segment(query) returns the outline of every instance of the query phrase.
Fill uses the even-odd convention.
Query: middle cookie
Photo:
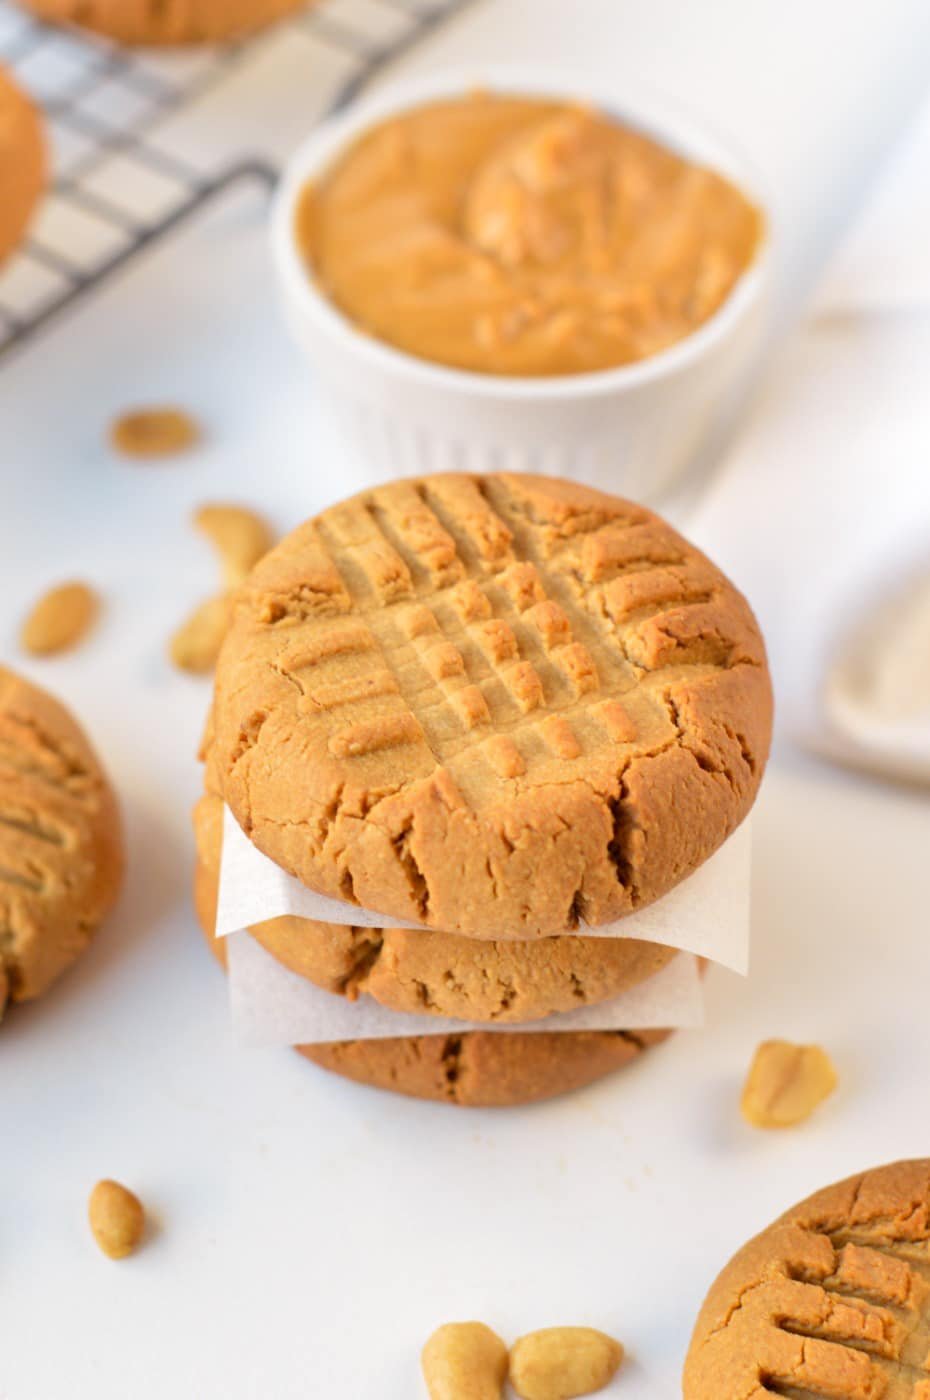
[[[366,994],[390,1010],[512,1025],[608,1000],[657,973],[676,956],[676,949],[629,938],[614,939],[570,935],[522,941],[486,941],[434,930],[380,929],[333,924],[283,916],[251,927],[250,934],[284,966],[327,991],[354,999]],[[196,891],[202,919],[212,928],[221,851],[223,804],[218,797],[207,794],[199,801],[195,814],[198,863]]]

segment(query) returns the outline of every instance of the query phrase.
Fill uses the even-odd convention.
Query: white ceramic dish
[[[661,111],[647,98],[623,101],[613,92],[592,91],[590,83],[535,69],[496,68],[479,73],[457,71],[397,84],[318,127],[296,152],[285,174],[273,211],[272,241],[285,315],[345,436],[363,482],[444,470],[518,470],[576,478],[642,499],[654,498],[678,484],[693,452],[749,363],[762,321],[771,255],[771,211],[745,161],[686,116]],[[757,256],[722,307],[700,329],[667,350],[628,367],[563,377],[514,378],[461,371],[421,360],[362,334],[313,286],[295,237],[295,208],[306,182],[319,175],[357,136],[394,113],[477,87],[590,101],[691,159],[708,164],[734,180],[766,213],[767,231]]]

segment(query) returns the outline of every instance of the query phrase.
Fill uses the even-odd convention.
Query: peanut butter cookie
[[[134,45],[151,45],[213,42],[237,37],[275,21],[301,8],[307,0],[22,0],[26,7],[43,20],[82,26],[119,42]]]
[[[709,857],[750,811],[765,766],[771,730],[771,690],[763,643],[749,605],[715,566],[658,517],[639,506],[572,483],[529,476],[452,474],[394,482],[332,507],[291,534],[261,561],[236,596],[233,620],[217,669],[208,787],[223,797],[256,847],[315,890],[408,921],[474,937],[527,939],[612,921],[659,898]]]
[[[764,1400],[773,1395],[822,1400],[928,1400],[930,1385],[930,1160],[901,1162],[869,1171],[824,1189],[792,1209],[743,1248],[717,1278],[700,1313],[684,1370],[683,1400]]]
[[[503,1107],[543,1100],[579,1088],[637,1060],[644,1051],[667,1038],[670,1033],[662,1029],[636,1032],[464,1032],[459,1035],[430,1035],[297,1046],[298,1052],[321,1067],[352,1080],[405,1095],[465,1106]],[[225,966],[225,941],[213,937],[217,880],[204,865],[199,865],[195,887],[197,912],[206,940],[221,965]]]
[[[40,116],[33,104],[4,69],[0,68],[0,201],[0,264],[19,244],[46,183],[46,154]]]
[[[123,862],[120,824],[115,797],[96,756],[78,725],[57,700],[0,666],[0,1014],[5,1000],[23,1001],[38,997],[85,948],[115,899],[121,883]]]
[[[505,1024],[520,1023],[608,1000],[662,969],[677,954],[675,949],[636,940],[568,936],[528,941],[483,941],[443,932],[339,925],[283,916],[251,927],[250,933],[281,964],[325,990],[354,1000],[366,994],[391,1010]],[[206,918],[214,919],[221,847],[222,805],[217,797],[205,796],[195,809],[195,826],[198,856],[197,886]]]

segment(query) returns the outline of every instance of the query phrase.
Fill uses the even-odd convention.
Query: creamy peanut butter
[[[733,184],[597,111],[559,101],[474,92],[414,109],[379,125],[360,138],[302,195],[297,216],[297,238],[318,288],[361,330],[411,355],[448,366],[499,375],[552,376],[600,370],[641,360],[688,336],[719,308],[756,254],[764,226],[760,212]]]

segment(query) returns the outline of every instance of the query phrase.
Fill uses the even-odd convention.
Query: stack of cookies
[[[622,935],[622,922],[684,881],[726,841],[752,807],[765,764],[771,729],[771,693],[763,643],[747,602],[712,564],[658,517],[641,507],[574,484],[530,476],[448,474],[376,487],[308,521],[265,557],[240,591],[219,666],[205,745],[206,793],[197,810],[197,901],[201,920],[212,937],[225,806],[258,852],[316,893],[341,902],[344,923],[280,917],[255,924],[249,932],[278,962],[331,995],[354,1000],[361,1022],[366,1001],[422,1018],[423,1034],[301,1046],[307,1056],[348,1076],[404,1092],[463,1103],[512,1103],[542,1098],[588,1081],[637,1057],[662,1031],[559,1031],[545,1018],[578,1006],[604,1003],[660,974],[677,950]],[[462,1020],[461,1034],[429,1034],[435,1016]],[[372,927],[370,916],[353,924],[353,908],[416,927]]]

